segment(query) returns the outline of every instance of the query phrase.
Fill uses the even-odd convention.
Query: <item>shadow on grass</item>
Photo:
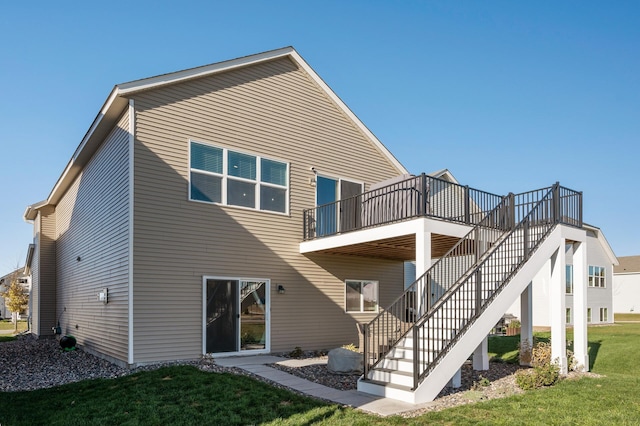
[[[16,340],[16,337],[12,335],[0,335],[0,343],[4,342],[8,342],[11,341]]]
[[[591,371],[592,370],[599,351],[602,343],[601,339],[597,341],[589,341],[588,345],[589,367],[589,371]]]

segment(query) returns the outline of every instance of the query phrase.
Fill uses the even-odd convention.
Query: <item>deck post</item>
[[[426,219],[422,219],[415,236],[416,242],[415,246],[416,276],[419,277],[423,275],[431,266],[431,233],[426,226]],[[424,302],[429,299],[428,295],[431,291],[431,281],[424,280],[417,284],[416,304],[417,316],[418,318],[424,314],[428,308],[428,306],[424,306]]]
[[[567,374],[566,337],[566,294],[565,278],[566,274],[565,251],[565,245],[566,241],[563,237],[558,248],[551,258],[551,271],[549,296],[550,300],[551,338],[551,359],[557,362],[560,369],[560,374]]]
[[[585,371],[589,371],[588,338],[588,333],[586,313],[587,311],[587,285],[588,281],[587,272],[587,257],[586,253],[587,249],[585,242],[574,243],[573,264],[573,313],[574,335],[574,355],[578,365]]]
[[[521,331],[520,338],[521,348],[527,348],[529,352],[528,356],[522,357],[520,359],[520,365],[526,366],[530,366],[530,361],[531,351],[533,344],[533,317],[532,319],[533,311],[532,306],[533,296],[532,294],[533,282],[530,282],[520,296],[521,314]]]
[[[473,370],[480,371],[484,371],[489,369],[488,343],[488,336],[487,335],[475,350],[473,354]]]

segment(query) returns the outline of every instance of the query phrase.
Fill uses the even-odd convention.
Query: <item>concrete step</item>
[[[369,380],[364,380],[360,379],[357,384],[357,391],[363,392],[383,397],[390,398],[410,403],[414,403],[415,401],[414,393],[411,389],[411,387],[397,385],[381,382]]]

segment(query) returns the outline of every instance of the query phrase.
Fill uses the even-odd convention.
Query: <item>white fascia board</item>
[[[38,210],[48,204],[48,200],[44,200],[39,202],[32,205],[27,206],[23,215],[23,219],[27,222],[30,223],[34,220],[36,219]]]
[[[459,238],[465,236],[471,228],[465,225],[424,218],[419,218],[413,220],[351,232],[344,234],[328,237],[324,237],[309,241],[301,242],[299,247],[300,253],[310,253],[330,249],[396,237],[414,234],[423,230],[433,233],[455,236]]]
[[[279,49],[212,64],[189,69],[125,83],[117,85],[118,90],[120,95],[129,95],[133,93],[155,88],[188,80],[228,71],[238,68],[263,62],[290,55],[294,50],[291,46]]]
[[[569,226],[563,225],[559,225],[561,232],[561,237],[565,239],[580,242],[587,242],[587,235],[585,230]]]
[[[409,172],[368,128],[364,124],[332,90],[322,79],[293,48],[290,55],[325,92],[336,104],[353,122],[364,134],[368,138],[373,142],[376,146],[402,174],[408,174]]]

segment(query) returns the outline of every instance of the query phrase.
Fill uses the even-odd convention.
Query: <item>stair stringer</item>
[[[485,310],[479,318],[474,321],[459,339],[453,348],[439,362],[413,393],[413,403],[420,403],[433,401],[471,354],[484,339],[506,311],[517,299],[545,264],[558,249],[562,247],[562,226],[558,225],[542,243],[529,259],[516,273]]]

